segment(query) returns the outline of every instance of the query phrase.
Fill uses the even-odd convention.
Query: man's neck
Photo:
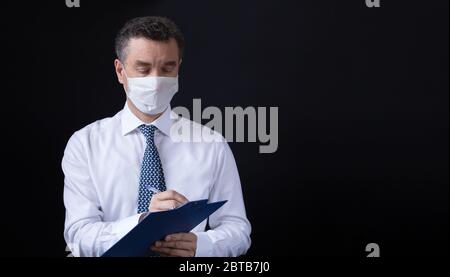
[[[138,118],[143,122],[147,124],[151,123],[161,116],[163,112],[158,114],[152,115],[147,114],[142,112],[136,108],[134,104],[129,100],[127,100],[127,104],[131,112]]]

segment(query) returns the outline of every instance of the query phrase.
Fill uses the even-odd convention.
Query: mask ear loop
[[[128,90],[127,92],[128,86],[128,80],[129,78],[126,72],[124,63],[121,62],[122,67],[122,71],[123,71],[125,78],[126,76],[127,81],[127,85],[125,86],[124,87],[125,92],[127,93],[127,98],[128,96]]]
[[[126,78],[128,79],[128,75],[126,74],[125,65],[121,62],[122,69]]]

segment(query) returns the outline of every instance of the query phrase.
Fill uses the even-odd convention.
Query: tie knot
[[[149,140],[153,141],[154,137],[154,133],[157,128],[153,125],[145,125],[143,124],[138,127],[141,132],[145,137],[148,141]]]

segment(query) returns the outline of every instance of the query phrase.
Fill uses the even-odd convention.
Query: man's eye
[[[149,70],[143,69],[138,69],[138,72],[141,74],[149,74]]]
[[[162,71],[166,73],[171,73],[169,72],[173,71],[173,67],[169,67],[171,68],[163,68]]]

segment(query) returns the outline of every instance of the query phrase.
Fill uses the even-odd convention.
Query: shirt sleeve
[[[75,257],[86,256],[100,256],[132,229],[137,225],[140,215],[138,214],[112,222],[103,222],[103,215],[94,184],[93,183],[89,173],[88,158],[83,140],[83,136],[77,131],[71,138],[67,144],[62,162],[62,168],[65,176],[64,181],[64,203],[66,210],[66,215],[64,233],[65,241]]]
[[[216,167],[213,185],[210,194],[209,201],[212,202],[224,200],[228,200],[223,206],[209,217],[209,225],[211,229],[205,232],[194,232],[197,236],[197,245],[196,256],[201,257],[233,257],[245,254],[249,248],[251,243],[250,235],[251,231],[251,225],[247,218],[243,198],[240,180],[236,164],[230,148],[226,142],[216,143],[218,149],[217,154],[218,157]]]

